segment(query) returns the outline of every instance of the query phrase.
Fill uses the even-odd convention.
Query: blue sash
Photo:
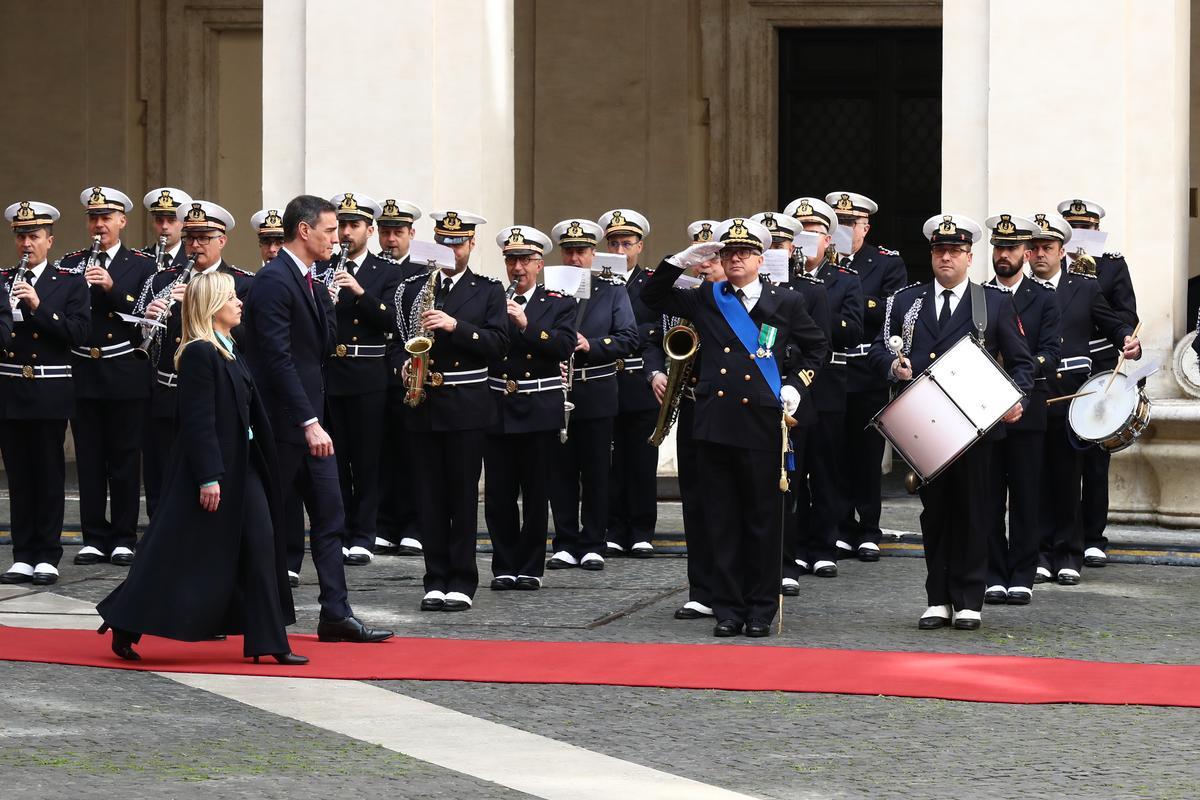
[[[758,328],[752,320],[742,301],[731,292],[724,291],[728,285],[727,280],[709,284],[717,308],[749,354],[754,355],[758,348]],[[764,358],[753,357],[753,361],[782,407],[780,396],[782,385],[778,364],[772,354]]]

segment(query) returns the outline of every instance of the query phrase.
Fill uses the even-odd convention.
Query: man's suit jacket
[[[859,343],[863,329],[863,310],[864,304],[861,283],[858,276],[852,269],[833,265],[826,260],[815,271],[815,276],[825,284],[830,317],[831,361],[817,377],[812,390],[814,402],[819,412],[844,412],[846,407],[847,369],[844,356],[837,355]]]
[[[628,358],[643,358],[642,369],[627,370],[619,369],[617,377],[620,413],[633,412],[658,411],[659,405],[648,380],[650,372],[665,371],[665,355],[662,349],[662,316],[648,308],[640,297],[648,277],[654,273],[638,266],[630,274],[625,285],[637,329],[638,340],[636,348],[628,354]]]
[[[489,432],[513,434],[557,430],[564,424],[563,391],[559,389],[524,393],[500,390],[498,384],[517,387],[507,383],[560,377],[560,363],[566,361],[576,344],[574,321],[576,304],[573,298],[550,292],[539,286],[524,307],[527,323],[525,330],[520,331],[510,317],[507,321],[510,346],[504,358],[493,360],[489,369],[490,385],[498,407],[497,425]]]
[[[245,353],[257,386],[272,420],[275,439],[300,445],[305,442],[303,423],[314,418],[325,425],[325,390],[323,366],[335,343],[334,313],[328,293],[319,283],[311,292],[300,268],[286,251],[281,252],[257,272],[246,298],[242,327],[246,328]]]

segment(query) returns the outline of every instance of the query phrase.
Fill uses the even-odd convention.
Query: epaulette
[[[253,273],[224,261],[223,264],[231,271],[236,274],[243,277],[254,277],[254,273]]]
[[[429,272],[421,272],[410,276],[403,281],[402,283],[406,284],[417,280],[428,281],[429,277]]]
[[[552,298],[562,298],[567,297],[562,292],[555,290],[544,290],[545,295]]]
[[[877,245],[878,251],[883,255],[891,256],[896,257],[900,257],[899,251],[886,248]]]
[[[857,275],[859,274],[857,270],[853,268],[848,265],[839,264],[836,268],[840,271],[848,274]]]
[[[1053,291],[1054,287],[1050,282],[1042,279],[1034,275],[1027,275],[1026,278],[1030,280],[1035,284],[1047,290]]]
[[[483,274],[475,273],[476,277],[481,278],[493,283],[497,284],[501,283],[500,279],[492,276]]]
[[[623,285],[624,283],[623,277],[615,275],[610,275],[606,276],[596,272],[593,276],[596,280],[615,285]]]
[[[382,252],[377,254],[372,254],[377,258],[388,263],[395,265],[401,265],[401,262]]]
[[[799,277],[800,279],[808,281],[814,284],[824,286],[824,281],[816,277],[812,274],[807,272],[803,272]]]
[[[154,256],[141,250],[137,249],[129,249],[129,252],[147,259],[154,260]]]
[[[919,281],[900,288],[893,292],[893,296],[897,296],[901,293],[913,288],[925,285]]]
[[[983,284],[987,288],[1001,291],[1004,293],[1012,294],[1012,289],[1006,286],[1005,286],[988,282]]]
[[[1075,268],[1073,263],[1069,269],[1068,267],[1068,273],[1074,276],[1080,277],[1092,280],[1096,280],[1097,276],[1088,272],[1078,271]]]
[[[54,262],[57,264],[64,260],[77,256],[81,256],[85,255],[89,252],[89,248],[85,248],[70,252],[61,257],[58,261]]]
[[[1105,252],[1102,256],[1103,258],[1118,259],[1123,259],[1123,255],[1119,252]]]

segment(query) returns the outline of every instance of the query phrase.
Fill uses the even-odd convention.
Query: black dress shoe
[[[981,626],[981,620],[977,619],[972,619],[956,618],[953,623],[953,627],[958,630],[970,630],[968,631],[978,630]]]
[[[535,591],[541,589],[541,583],[536,577],[528,576],[521,576],[516,579],[515,589],[529,591]]]
[[[490,584],[490,589],[496,591],[503,591],[515,589],[517,585],[517,579],[507,576],[493,578]]]
[[[419,556],[423,555],[423,550],[420,548],[414,547],[407,545],[398,545],[396,549],[396,554],[400,556]]]
[[[781,595],[790,597],[799,596],[800,593],[798,585],[786,584],[781,586]]]
[[[819,568],[815,569],[813,574],[818,577],[825,577],[829,578],[838,576],[838,568],[836,564],[831,564],[829,565],[825,565]]]
[[[1080,582],[1080,576],[1076,574],[1060,572],[1057,577],[1057,581],[1059,585],[1078,585]]]
[[[309,658],[290,652],[278,654],[267,654],[279,664],[296,666],[309,664]],[[252,657],[255,664],[260,663],[260,656],[256,655]]]
[[[125,660],[135,661],[140,660],[140,656],[131,646],[139,639],[135,634],[111,626],[106,622],[99,627],[97,633],[103,635],[111,628],[112,634],[112,642],[111,646],[113,653]]]
[[[1097,568],[1102,568],[1106,566],[1107,562],[1107,556],[1085,556],[1083,560],[1084,567]]]
[[[106,557],[101,554],[95,553],[84,553],[80,552],[75,555],[73,559],[73,564],[83,566],[91,566],[105,561]]]
[[[724,620],[717,623],[713,631],[713,636],[722,638],[736,636],[740,634],[743,628],[743,624],[739,621],[733,620]]]
[[[880,551],[877,549],[859,547],[856,552],[858,559],[863,562],[878,562],[880,559]]]
[[[752,638],[762,638],[770,635],[770,624],[762,621],[752,620],[745,625],[745,636]]]
[[[0,576],[0,584],[20,584],[30,582],[34,580],[33,576],[18,572],[7,572]]]
[[[346,566],[363,566],[369,564],[371,560],[370,556],[362,553],[354,553],[343,556],[343,564]]]
[[[945,627],[948,623],[948,619],[938,616],[933,616],[929,617],[923,617],[919,619],[918,626],[919,630],[933,630]]]
[[[641,549],[632,548],[628,551],[628,555],[633,558],[638,558],[643,559],[652,558],[654,554],[654,550],[652,548],[648,549],[645,548]]]
[[[678,620],[692,620],[701,618],[706,616],[697,610],[684,606],[686,607],[681,607],[674,612],[674,618]]]
[[[1040,572],[1036,572],[1034,578],[1034,584],[1040,584],[1045,583],[1050,581],[1052,579],[1050,577]]]
[[[1009,592],[1007,599],[1007,604],[1012,605],[1029,605],[1031,602],[1031,593],[1020,591],[1015,592]]]
[[[984,599],[984,603],[993,605],[1004,604],[1008,601],[1008,593],[1004,590],[990,590],[985,592]]]
[[[604,569],[605,563],[600,560],[592,559],[594,560],[581,561],[579,565],[579,569],[590,571],[600,571]]]
[[[124,567],[130,566],[134,560],[134,553],[119,553],[111,556],[109,560],[113,565]]]
[[[471,603],[457,599],[451,599],[447,598],[443,603],[441,610],[447,612],[459,612],[468,610],[472,607]]]
[[[569,569],[579,565],[552,556],[546,563],[546,568],[552,570]]]
[[[420,604],[420,611],[441,611],[445,603],[444,599],[440,598],[423,598]]]
[[[300,584],[299,576],[289,575],[288,581],[291,588],[298,588]]]
[[[353,615],[344,619],[335,621],[320,620],[317,629],[318,639],[322,642],[340,642],[371,643],[384,641],[394,635],[393,631],[380,629],[369,629]]]
[[[205,641],[227,641],[227,634],[215,634],[204,638]]]

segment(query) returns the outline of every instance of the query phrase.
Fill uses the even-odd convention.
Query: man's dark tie
[[[743,289],[737,288],[735,291],[735,295],[745,307],[747,297]]]
[[[305,276],[306,281],[310,295],[315,296],[313,289],[314,285],[313,281],[312,268],[306,271]]]
[[[109,255],[107,251],[101,251],[97,257],[97,262],[99,267],[105,268],[109,258]]]
[[[28,269],[23,270],[21,276],[23,281],[27,283],[32,284],[34,280],[34,275],[33,271],[27,268]]]
[[[445,303],[447,297],[453,285],[451,277],[443,277],[442,281],[435,293],[435,309],[441,310]]]
[[[519,305],[523,305],[527,303],[527,298],[523,295],[517,295],[512,299]]]
[[[946,326],[951,316],[950,305],[950,299],[953,293],[951,289],[944,289],[942,292],[943,301],[938,316],[939,329]]]

